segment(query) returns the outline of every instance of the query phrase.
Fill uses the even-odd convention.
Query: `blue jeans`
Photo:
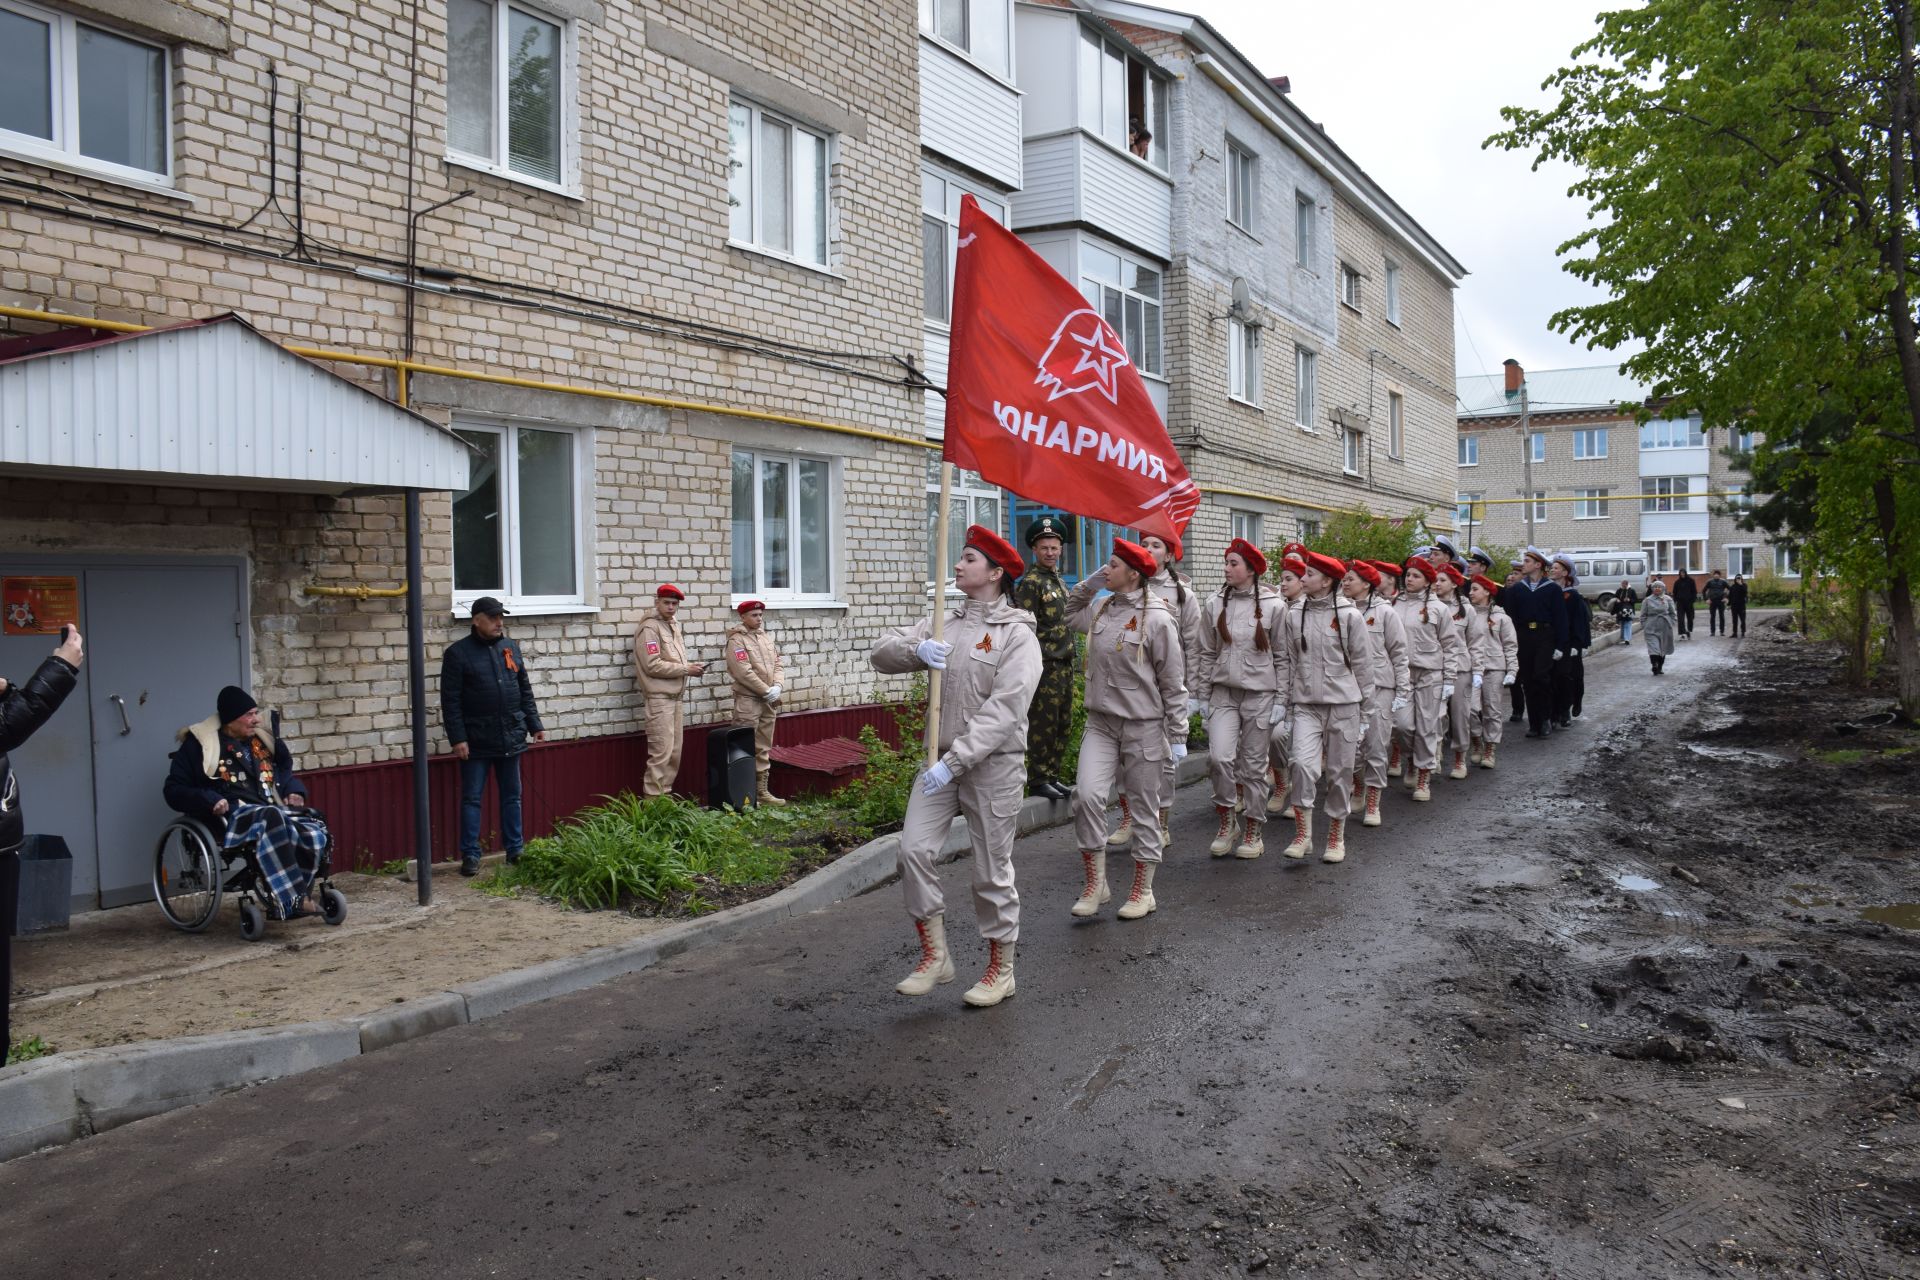
[[[492,758],[470,758],[460,762],[462,798],[459,847],[463,861],[480,859],[479,830],[487,775],[490,768],[497,782],[501,835],[505,850],[510,857],[518,857],[523,847],[520,763],[518,755]]]
[[[1623,616],[1621,622],[1621,635],[1623,644],[1630,642],[1633,624],[1633,618],[1630,616]]]

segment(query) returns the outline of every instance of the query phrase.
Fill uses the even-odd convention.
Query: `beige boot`
[[[1396,735],[1390,743],[1390,754],[1387,769],[1388,778],[1398,778],[1402,776],[1402,753],[1401,744]]]
[[[1452,779],[1464,779],[1468,774],[1465,750],[1456,749],[1452,752],[1453,762],[1452,767],[1448,775]]]
[[[1287,799],[1287,787],[1277,770],[1269,766],[1270,790],[1266,805],[1266,810],[1269,816],[1281,815],[1288,808]]]
[[[1243,838],[1233,851],[1235,857],[1239,859],[1258,859],[1264,851],[1264,846],[1261,822],[1257,819],[1250,817],[1244,820]]]
[[[1467,757],[1468,764],[1477,764],[1483,756],[1484,748],[1484,741],[1477,736],[1470,739]]]
[[[1085,877],[1082,894],[1070,910],[1074,917],[1086,917],[1096,914],[1100,905],[1110,900],[1111,892],[1107,882],[1105,863],[1105,851],[1081,851],[1085,873]]]
[[[963,994],[963,1000],[967,1005],[975,1007],[990,1007],[1015,994],[1014,958],[1016,946],[1015,942],[988,939],[990,952],[988,965],[980,980]]]
[[[1312,842],[1312,811],[1302,807],[1296,807],[1295,828],[1295,837],[1283,850],[1283,856],[1293,859],[1303,859],[1310,850]]]
[[[1496,768],[1496,753],[1497,749],[1495,744],[1489,743],[1485,746],[1479,763],[1481,767],[1490,770]]]
[[[1364,814],[1362,820],[1364,826],[1377,827],[1382,824],[1381,805],[1382,788],[1369,786],[1366,793]]]
[[[1432,770],[1422,768],[1418,772],[1412,798],[1416,801],[1425,802],[1431,800],[1431,790],[1430,786]]]
[[[927,995],[935,985],[951,982],[955,975],[954,965],[948,951],[944,934],[944,916],[938,915],[916,922],[920,948],[920,958],[914,970],[895,987],[898,993],[910,996]]]
[[[1344,843],[1345,818],[1331,818],[1326,844],[1322,854],[1322,861],[1328,863],[1340,863],[1346,855]]]
[[[1106,844],[1110,847],[1119,847],[1127,845],[1132,840],[1134,819],[1126,796],[1124,794],[1119,797],[1118,803],[1122,817],[1120,824],[1108,835]]]
[[[1118,918],[1129,920],[1139,919],[1157,910],[1157,903],[1153,891],[1153,883],[1158,863],[1136,862],[1133,884],[1127,899],[1117,912]]]
[[[787,802],[771,793],[769,786],[769,775],[762,773],[758,777],[757,803],[765,805],[784,806]]]
[[[1218,818],[1218,830],[1216,836],[1210,844],[1209,849],[1212,856],[1221,857],[1230,852],[1233,844],[1234,813],[1229,807],[1215,805]]]

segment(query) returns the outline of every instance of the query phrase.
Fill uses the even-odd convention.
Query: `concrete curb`
[[[875,839],[771,896],[641,938],[481,979],[352,1018],[66,1052],[0,1071],[0,1161],[68,1142],[248,1085],[289,1076],[599,984],[703,947],[725,942],[791,917],[815,912],[884,884],[898,874],[899,836],[892,834]],[[1071,822],[1071,802],[1032,797],[1025,799],[1016,822],[1021,835]],[[953,820],[939,860],[954,861],[970,848],[964,819]],[[1182,786],[1207,776],[1207,756],[1198,752],[1180,763],[1176,776]]]

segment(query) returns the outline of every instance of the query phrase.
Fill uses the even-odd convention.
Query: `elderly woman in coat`
[[[1678,623],[1678,609],[1661,580],[1656,577],[1650,584],[1648,596],[1643,607],[1642,618],[1642,629],[1653,674],[1664,675],[1664,659],[1675,651]]]

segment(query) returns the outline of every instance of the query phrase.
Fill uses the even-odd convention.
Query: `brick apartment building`
[[[1527,372],[1510,360],[1502,374],[1460,377],[1455,525],[1478,542],[1516,548],[1531,542],[1544,548],[1645,550],[1649,569],[1668,578],[1687,572],[1703,580],[1711,570],[1751,577],[1761,569],[1790,579],[1799,576],[1793,548],[1737,527],[1735,512],[1746,500],[1746,476],[1726,450],[1750,451],[1756,439],[1705,426],[1697,415],[1667,418],[1647,387],[1607,366]],[[1526,388],[1527,431],[1521,434],[1522,384]]]

